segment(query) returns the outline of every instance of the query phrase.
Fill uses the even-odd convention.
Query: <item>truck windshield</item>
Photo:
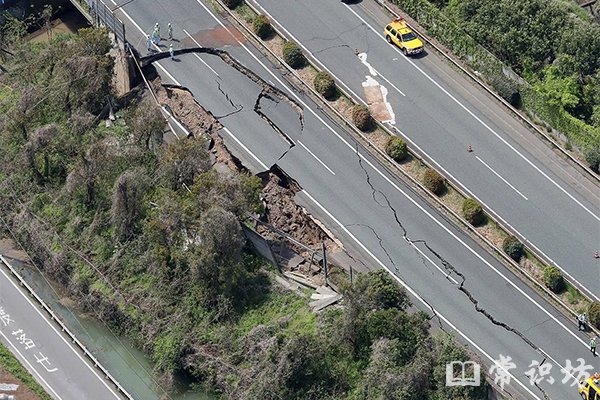
[[[416,36],[411,32],[407,32],[409,33],[402,34],[402,41],[405,42],[410,41],[416,39]]]

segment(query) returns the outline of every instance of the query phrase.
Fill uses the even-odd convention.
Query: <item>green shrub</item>
[[[353,108],[352,113],[352,119],[355,126],[361,131],[366,132],[373,128],[374,122],[371,116],[370,112],[366,106],[358,105]]]
[[[282,52],[283,58],[286,63],[291,67],[295,69],[298,69],[302,67],[306,64],[306,60],[302,52],[302,51],[296,43],[287,41],[283,45]]]
[[[555,293],[560,293],[565,289],[566,285],[563,277],[561,271],[557,267],[551,266],[545,266],[543,274],[543,279],[545,286]]]
[[[406,158],[408,154],[407,146],[403,139],[396,136],[391,136],[388,140],[386,144],[385,149],[387,155],[394,159],[396,162],[400,162]]]
[[[599,329],[600,329],[600,303],[596,302],[593,302],[588,306],[587,315],[588,322],[595,327]]]
[[[524,247],[522,243],[515,237],[511,235],[504,239],[502,247],[504,252],[515,261],[519,262],[519,261],[523,255],[524,251]]]
[[[335,96],[336,92],[336,85],[334,80],[331,75],[326,72],[322,71],[315,76],[313,84],[316,91],[328,100],[332,100]]]
[[[223,0],[224,4],[230,9],[233,9],[238,6],[242,3],[242,0]]]
[[[427,168],[423,176],[422,181],[423,185],[429,190],[433,193],[438,196],[444,192],[446,188],[444,179],[437,171],[430,168]]]
[[[262,39],[266,39],[273,33],[273,29],[269,20],[265,15],[259,15],[253,19],[252,25],[254,33]]]
[[[598,173],[600,169],[600,148],[596,148],[591,150],[586,151],[585,156],[586,161],[588,165],[594,172]]]
[[[233,9],[242,4],[242,0],[223,0],[224,4],[230,9]]]
[[[478,226],[482,224],[485,220],[485,215],[480,204],[472,198],[468,198],[464,200],[462,207],[462,215],[470,224],[474,226]]]

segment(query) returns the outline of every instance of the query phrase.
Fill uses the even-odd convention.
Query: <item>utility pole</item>
[[[351,265],[349,267],[350,281],[352,287],[353,285],[353,269]]]
[[[323,263],[325,282],[325,286],[328,286],[328,270],[326,253],[325,242],[322,242]]]

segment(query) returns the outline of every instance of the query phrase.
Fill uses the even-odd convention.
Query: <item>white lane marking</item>
[[[494,170],[478,156],[476,156],[477,160],[478,160],[493,173],[506,184],[510,187],[522,197],[526,200],[528,200],[529,199],[525,196],[518,190],[509,182],[498,173]]]
[[[518,155],[527,163],[547,179],[555,186],[598,221],[600,221],[600,217],[595,214],[584,205],[559,184],[538,167],[517,149],[506,140],[477,116],[437,82],[418,66],[408,57],[404,56],[400,49],[394,48],[394,50],[403,55],[404,58],[422,74],[427,78],[443,92],[477,121],[481,124]],[[352,9],[349,5],[345,4],[346,7],[383,41],[387,42],[369,23]]]
[[[568,277],[591,296],[598,301],[600,301],[600,296],[598,296],[576,279],[565,269],[534,245],[523,235],[470,190],[457,178],[444,168],[432,157],[419,146],[408,136],[395,126],[390,125],[390,128],[396,131],[423,155],[424,155],[448,176],[452,178],[459,186],[473,198],[483,205],[497,218],[502,221],[505,225],[509,227],[519,236],[528,243],[554,265],[558,268]],[[284,27],[280,25],[281,29],[309,54],[313,54],[307,48]],[[338,82],[343,83],[332,71],[313,55],[313,57],[317,64],[335,78]],[[347,91],[352,94],[354,98],[365,105],[369,105],[350,88],[344,84]],[[269,17],[273,21],[277,21],[270,13],[254,0],[256,6],[261,9],[263,13]],[[403,53],[397,49],[395,50],[404,57]]]
[[[198,54],[194,53],[195,56],[218,77],[220,78],[220,75],[205,61],[201,58]],[[183,29],[184,33],[199,47],[204,47],[185,29]]]
[[[452,177],[458,184],[471,197],[476,200],[481,204],[485,205],[489,211],[494,217],[502,222],[506,226],[510,227],[516,235],[526,242],[536,251],[549,261],[555,266],[561,270],[564,275],[574,282],[590,296],[600,302],[600,297],[598,296],[575,278],[566,270],[550,257],[542,251],[514,227],[498,214],[482,200],[476,195],[459,180],[451,174],[442,166],[436,161],[430,157],[429,158],[431,161],[438,169],[442,171],[448,176]],[[398,128],[390,125],[390,128],[396,131],[409,142],[422,154],[427,154],[423,150]]]
[[[144,31],[127,13],[122,7],[118,10],[125,15],[129,20],[142,34],[145,38],[146,33]],[[179,86],[181,86],[181,84],[158,62],[153,63],[156,64],[172,81],[174,83]],[[160,51],[163,51],[160,47],[155,44],[152,45]],[[113,0],[109,0],[115,5],[117,5],[117,3]]]
[[[253,153],[238,139],[231,133],[227,127],[223,126],[223,130],[228,133],[229,136],[233,138],[234,141],[248,153],[252,157],[259,163],[264,170],[268,170],[269,168]]]
[[[455,285],[459,285],[459,282],[455,279],[445,270],[440,267],[428,256],[419,248],[414,243],[410,242],[408,242],[410,246],[411,246],[422,256],[426,259],[448,279],[452,281]]]
[[[378,76],[382,78],[384,80],[398,92],[403,96],[406,96],[403,92],[390,81],[383,75],[376,70],[368,61],[367,63],[367,53],[359,53],[358,56],[361,62],[369,69],[369,73],[373,76]]]
[[[115,397],[117,399],[121,400],[121,397],[117,395],[104,379],[100,377],[96,371],[86,362],[75,348],[71,345],[48,319],[40,312],[39,308],[35,306],[32,302],[19,288],[13,280],[9,278],[1,266],[0,268],[0,272],[15,288],[25,299],[31,306],[40,316],[73,352],[82,362]]]
[[[542,306],[533,299],[514,283],[488,262],[478,253],[466,244],[463,240],[456,236],[453,232],[426,210],[414,199],[407,194],[365,157],[358,152],[358,156],[363,160],[386,181],[445,231],[449,234],[463,246],[508,283],[516,289],[532,303],[541,310],[572,336],[587,348],[587,343],[578,337],[572,332],[562,323]],[[268,72],[293,96],[341,141],[355,154],[356,149],[349,143],[324,120],[298,96],[295,92],[291,90],[246,47],[200,0],[196,0],[232,37]],[[271,20],[275,20],[271,16],[267,15]],[[264,8],[263,11],[267,14]]]
[[[299,144],[312,156],[324,167],[332,174],[335,175],[335,172],[332,170],[322,161],[306,146],[299,140],[297,140],[298,144]]]
[[[54,389],[44,378],[38,371],[37,369],[33,367],[29,360],[25,358],[18,348],[12,343],[2,331],[0,331],[0,335],[2,335],[6,341],[20,357],[22,361],[26,363],[29,367],[29,371],[33,371],[37,376],[43,383],[46,389],[50,390],[53,394],[58,400],[63,400]]]
[[[428,309],[441,319],[449,326],[458,333],[475,348],[492,362],[500,367],[506,374],[510,376],[523,388],[532,396],[536,399],[541,400],[539,397],[534,394],[531,390],[501,365],[497,364],[496,360],[492,357],[467,336],[440,313],[422,298],[409,286],[399,277],[395,274],[382,262],[361,242],[337,219],[305,190],[301,191],[315,204],[334,222],[379,265],[387,271],[393,277],[410,293],[424,305]]]

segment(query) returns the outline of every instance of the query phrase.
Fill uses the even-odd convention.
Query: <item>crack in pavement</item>
[[[353,50],[349,45],[345,44],[340,44],[342,45],[337,45],[326,47],[322,49],[315,51],[312,52],[313,56],[314,55],[336,48],[343,48],[345,47],[350,49]]]
[[[233,107],[237,109],[237,108],[244,107],[241,105],[236,105],[229,96],[228,93],[224,91],[221,87],[221,83],[217,80],[216,81],[218,90],[224,95],[226,99],[230,104]]]
[[[301,104],[287,94],[283,91],[266,81],[250,69],[244,66],[225,50],[208,47],[192,47],[175,50],[174,54],[177,55],[192,53],[208,54],[220,57],[224,62],[238,71],[255,83],[261,86],[263,92],[268,93],[271,99],[276,98],[288,104],[298,115],[302,131],[304,128],[304,110]],[[155,54],[139,58],[140,62],[143,67],[156,61],[170,57],[169,52],[162,52]],[[224,92],[222,92],[234,107],[236,107]]]
[[[402,273],[400,272],[400,268],[396,265],[391,256],[383,245],[383,240],[375,230],[374,228],[368,225],[364,224],[356,223],[358,224],[354,224],[344,225],[347,227],[355,226],[364,227],[370,230],[378,240],[380,248],[383,250],[386,256],[393,266],[399,276],[402,277]],[[437,314],[434,307],[425,300],[422,300],[429,306],[431,311],[433,315],[428,317],[429,322],[435,318],[437,321],[441,330],[447,334],[450,334],[445,329],[442,323],[441,319]]]
[[[292,148],[296,145],[289,135],[284,131],[276,124],[264,113],[262,111],[260,103],[263,98],[271,100],[277,103],[279,102],[274,98],[267,92],[263,89],[259,94],[254,105],[253,111],[268,123],[271,128],[281,135],[288,143],[290,147],[288,149],[279,159],[280,159]]]
[[[464,294],[474,306],[476,311],[485,316],[493,324],[501,327],[508,331],[513,333],[519,337],[528,345],[533,349],[541,354],[545,354],[536,345],[521,332],[505,323],[494,318],[489,312],[479,305],[479,301],[475,298],[469,290],[464,287],[466,281],[466,277],[436,251],[423,239],[413,240],[409,238],[407,231],[401,222],[396,211],[385,194],[379,190],[375,189],[370,180],[368,172],[362,164],[362,159],[359,152],[358,143],[356,143],[356,153],[359,165],[365,174],[367,181],[373,192],[373,199],[376,191],[387,201],[387,206],[393,214],[396,222],[403,232],[403,238],[411,245],[416,247],[417,242],[423,244],[442,264],[447,272],[446,279],[450,282],[450,274],[453,273],[462,278],[458,288]]]

